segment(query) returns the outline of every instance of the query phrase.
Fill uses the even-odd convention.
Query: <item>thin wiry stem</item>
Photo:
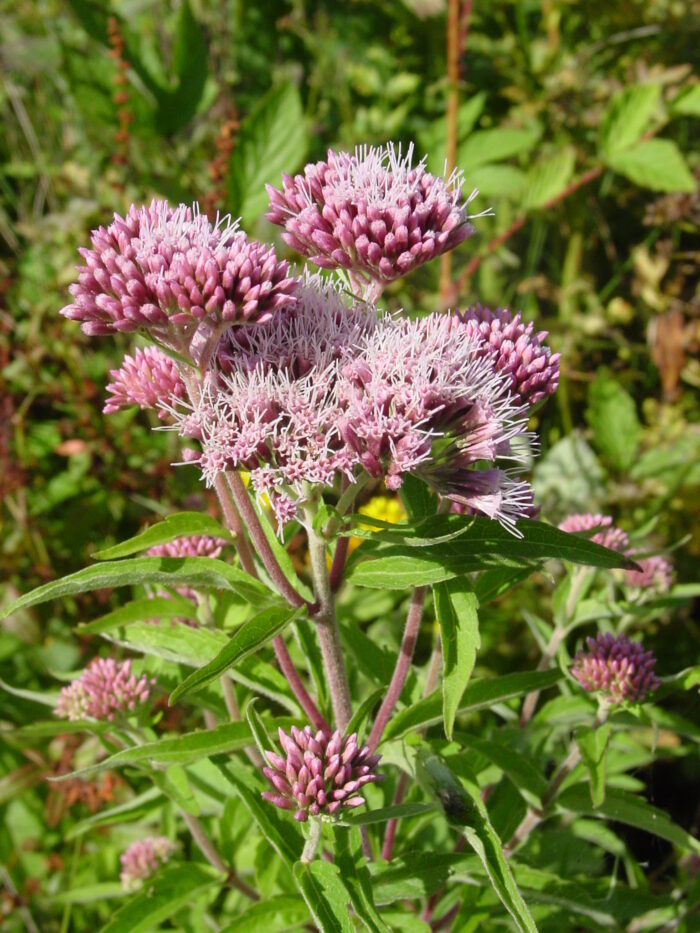
[[[460,0],[448,0],[446,40],[447,78],[448,89],[446,115],[446,155],[445,173],[448,178],[456,166],[458,134],[459,72],[459,60],[461,35],[460,22]],[[451,252],[446,252],[440,258],[440,293],[444,304],[448,303],[452,287],[451,282]]]
[[[393,675],[385,698],[380,707],[367,743],[373,752],[381,740],[382,735],[399,699],[410,668],[421,623],[426,587],[417,587],[412,594],[410,605],[399,654]]]
[[[182,811],[183,818],[194,840],[209,863],[216,869],[226,876],[226,882],[252,900],[256,901],[260,899],[260,895],[237,875],[234,871],[227,866],[212,843],[198,819],[193,815]]]

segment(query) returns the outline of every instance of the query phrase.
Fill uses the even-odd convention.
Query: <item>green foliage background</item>
[[[251,233],[280,246],[277,232],[264,220],[265,185],[336,148],[395,140],[429,154],[429,166],[442,170],[446,133],[445,12],[442,0],[263,0],[115,1],[6,0],[0,5],[2,133],[0,137],[0,602],[86,565],[95,548],[122,540],[175,507],[203,511],[211,501],[191,468],[172,468],[178,450],[172,434],[150,431],[156,420],[138,410],[103,417],[104,385],[128,343],[90,340],[58,315],[88,231],[134,203],[159,195],[176,201],[209,200],[210,208],[240,216]],[[457,165],[480,194],[474,209],[495,208],[452,258],[452,289],[441,293],[436,263],[386,291],[382,303],[416,314],[444,306],[510,306],[551,333],[550,343],[562,356],[562,382],[556,397],[537,415],[542,448],[533,479],[544,518],[556,522],[572,511],[604,511],[656,548],[672,548],[679,583],[693,582],[700,553],[697,536],[700,435],[698,401],[700,179],[698,44],[700,9],[685,0],[609,3],[568,0],[474,0],[461,54]],[[41,767],[0,738],[0,804],[9,816],[0,833],[0,855],[24,885],[20,898],[81,864],[69,828],[87,814],[78,807],[51,826]],[[118,605],[105,591],[19,613],[0,630],[0,676],[37,692],[82,666],[97,647],[72,629]],[[482,628],[478,663],[498,672],[533,668],[538,656],[531,632],[550,597],[547,581],[538,576],[495,605]],[[692,756],[672,765],[672,753],[657,766],[640,760],[639,778],[689,833],[699,829],[698,766]],[[697,662],[700,635],[688,604],[651,613],[644,634],[665,675]],[[651,866],[652,890],[671,890],[676,876],[665,851],[631,837]],[[114,103],[118,68],[109,46],[109,17],[115,17],[124,46],[128,103]],[[18,724],[37,718],[34,705],[0,692],[0,721]],[[697,738],[700,718],[696,687],[679,703]],[[77,905],[70,929],[89,929],[95,909],[104,923],[110,911]],[[116,877],[118,849],[111,843],[103,848],[98,875]],[[371,616],[377,636],[390,629],[378,616],[396,608],[391,593]],[[60,929],[65,903],[56,894],[47,930]],[[120,108],[131,118],[127,141],[117,142]],[[229,846],[239,838],[234,810],[226,813]],[[521,219],[516,232],[488,254],[488,244]],[[211,883],[204,870],[188,882],[202,891]],[[541,883],[533,866],[527,887]],[[468,278],[470,260],[484,255]]]

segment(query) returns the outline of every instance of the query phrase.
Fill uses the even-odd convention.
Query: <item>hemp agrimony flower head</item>
[[[107,385],[108,398],[103,409],[104,413],[109,414],[137,404],[142,409],[156,409],[159,418],[166,419],[169,411],[162,406],[172,404],[173,400],[185,398],[185,387],[174,360],[156,346],[149,346],[143,349],[137,348],[132,355],[125,356],[119,369],[109,370],[113,381]]]
[[[420,265],[452,249],[474,232],[466,208],[477,192],[462,202],[462,174],[454,171],[449,178],[436,177],[427,171],[424,160],[413,166],[413,145],[405,155],[390,142],[385,148],[358,147],[353,154],[329,151],[327,160],[307,165],[303,175],[283,176],[282,191],[267,185],[270,203],[267,219],[284,228],[283,238],[290,246],[322,268],[346,270],[381,286],[405,275]]]
[[[278,734],[284,755],[267,751],[266,756],[270,766],[263,768],[263,773],[275,790],[261,793],[263,798],[283,809],[295,810],[294,819],[304,823],[310,816],[335,815],[342,808],[355,808],[366,802],[358,792],[365,785],[384,778],[375,772],[381,756],[371,754],[368,746],[359,747],[356,733],[345,737],[338,730],[329,736],[322,731],[314,732],[309,725],[302,730],[292,727],[290,736],[280,728]]]
[[[131,661],[117,662],[111,658],[98,658],[93,659],[80,677],[61,690],[54,712],[57,716],[73,721],[89,718],[112,721],[117,713],[124,713],[132,711],[148,699],[151,681],[143,674],[139,679],[131,671]]]
[[[304,501],[305,484],[331,485],[338,471],[351,477],[357,458],[345,447],[338,428],[340,413],[337,388],[341,361],[351,356],[363,335],[376,327],[376,312],[362,303],[350,303],[338,288],[311,277],[301,285],[294,311],[280,311],[272,320],[256,327],[228,331],[216,356],[222,371],[209,373],[203,382],[201,397],[195,405],[172,410],[180,434],[199,439],[202,454],[191,454],[209,485],[221,471],[240,467],[250,471],[252,488],[259,497],[267,496],[281,525],[296,516],[298,505]]]
[[[86,265],[78,267],[79,281],[69,289],[75,301],[60,312],[70,319],[78,320],[86,334],[99,336],[142,329],[167,346],[187,355],[193,354],[198,360],[209,352],[224,326],[264,321],[277,309],[292,302],[296,282],[287,275],[288,263],[278,261],[273,248],[248,239],[227,217],[213,225],[196,205],[171,207],[166,201],[155,200],[147,207],[132,206],[124,218],[115,214],[114,223],[92,232],[92,248],[80,250]]]
[[[160,866],[165,864],[177,848],[176,844],[163,835],[159,837],[149,837],[132,843],[120,857],[121,867],[120,880],[124,891],[131,893],[141,888],[144,881],[154,873]]]
[[[510,527],[533,506],[529,485],[518,480],[500,466],[502,460],[520,461],[516,442],[530,438],[525,428],[524,409],[509,393],[510,378],[497,370],[491,357],[482,353],[480,337],[455,322],[455,316],[435,313],[414,321],[385,317],[363,343],[359,354],[343,367],[339,392],[344,411],[340,424],[341,433],[348,446],[357,453],[360,463],[371,476],[383,476],[389,489],[400,488],[405,473],[417,473],[439,493]]]
[[[148,556],[171,557],[175,558],[186,557],[205,557],[216,558],[221,554],[222,548],[225,543],[223,539],[212,536],[194,535],[190,536],[184,536],[165,543],[151,547],[146,552]]]
[[[599,633],[597,638],[586,638],[587,650],[578,651],[571,669],[572,676],[589,692],[600,692],[610,703],[619,704],[624,701],[641,702],[647,694],[654,691],[661,683],[654,675],[656,660],[651,651],[644,651],[642,645],[622,635],[616,637],[610,633]]]
[[[533,323],[524,324],[520,312],[514,316],[507,308],[494,311],[477,305],[458,315],[470,333],[477,333],[481,339],[481,352],[491,356],[500,372],[509,374],[512,392],[525,404],[531,406],[554,393],[558,387],[560,354],[552,354],[550,348],[543,343],[548,333],[544,331],[535,333]]]
[[[584,513],[569,516],[558,525],[559,529],[569,533],[581,533],[588,532],[594,529],[601,529],[589,538],[595,543],[619,552],[624,553],[629,545],[628,535],[622,530],[613,525],[613,519],[609,516],[598,514]]]
[[[673,580],[673,566],[668,560],[659,555],[638,559],[630,555],[640,566],[641,570],[624,570],[624,581],[628,586],[656,592],[665,592],[670,588]]]

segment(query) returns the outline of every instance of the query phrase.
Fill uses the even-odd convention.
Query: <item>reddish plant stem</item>
[[[224,475],[219,473],[215,478],[214,485],[228,528],[235,536],[234,543],[242,568],[252,576],[257,576],[254,560],[248,544],[242,522],[239,514],[231,497],[230,491]]]
[[[238,472],[227,472],[226,477],[238,511],[267,572],[278,591],[289,604],[296,608],[304,606],[312,608],[291,585],[281,568],[268,542],[247,490]]]
[[[387,822],[381,853],[382,860],[391,861],[396,832],[398,825],[398,819],[393,819]],[[392,802],[392,806],[399,806],[403,801],[408,784],[408,776],[404,771],[401,775],[397,784]]]
[[[457,915],[461,906],[462,905],[458,902],[441,918],[431,924],[431,931],[438,931],[450,926],[450,925]]]
[[[204,830],[198,819],[189,813],[182,811],[183,818],[193,838],[205,857],[215,869],[226,875],[226,882],[252,900],[256,901],[260,899],[260,894],[239,878],[235,872],[226,865]]]
[[[426,590],[426,587],[417,587],[412,595],[398,660],[385,698],[379,710],[367,742],[373,752],[379,743],[387,723],[391,716],[399,699],[410,668],[420,627]]]
[[[460,0],[448,0],[446,39],[447,81],[448,88],[446,114],[446,173],[447,177],[454,170],[456,163],[458,132],[459,72],[460,40],[463,32],[460,28]],[[451,278],[451,253],[443,253],[440,259],[440,291],[443,301],[447,300],[452,289]]]
[[[442,885],[429,899],[421,918],[425,923],[430,923],[434,912],[445,890],[446,885]],[[464,835],[460,835],[453,848],[453,853],[457,854],[465,848],[466,843],[466,839]]]
[[[339,588],[342,582],[349,545],[349,538],[345,536],[337,538],[337,540],[329,576],[330,584],[332,592],[336,592]]]
[[[282,636],[278,635],[272,642],[280,669],[284,675],[303,710],[317,730],[321,730],[328,733],[332,731],[329,725],[320,712],[316,704],[306,690],[298,672],[295,667]]]
[[[465,289],[469,281],[478,269],[485,258],[501,246],[526,225],[532,214],[524,214],[519,217],[503,232],[489,242],[483,252],[473,258],[467,265],[457,280],[454,290],[457,295]],[[589,170],[574,180],[560,193],[541,206],[540,210],[547,210],[559,203],[575,192],[600,176],[604,170],[604,165],[599,165]]]

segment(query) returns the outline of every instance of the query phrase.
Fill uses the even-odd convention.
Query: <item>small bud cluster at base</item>
[[[651,651],[645,651],[640,643],[633,642],[624,635],[616,637],[610,633],[600,634],[595,638],[586,638],[587,650],[578,651],[570,672],[586,691],[599,693],[613,704],[643,701],[646,695],[656,689],[660,682],[654,675],[656,660]]]
[[[131,893],[141,888],[144,881],[154,873],[158,868],[166,863],[177,848],[175,843],[166,837],[149,837],[137,841],[130,845],[120,858],[122,868],[120,879],[123,888],[126,892]]]
[[[309,725],[301,730],[293,726],[289,735],[279,728],[278,733],[284,756],[272,751],[266,754],[269,766],[263,768],[263,773],[273,786],[275,791],[263,792],[262,797],[280,808],[295,811],[294,819],[303,823],[311,816],[336,815],[341,808],[355,808],[366,802],[359,792],[364,785],[383,779],[375,772],[381,756],[371,754],[368,746],[359,747],[356,733],[345,737],[338,730],[329,737],[323,730],[314,733]]]

